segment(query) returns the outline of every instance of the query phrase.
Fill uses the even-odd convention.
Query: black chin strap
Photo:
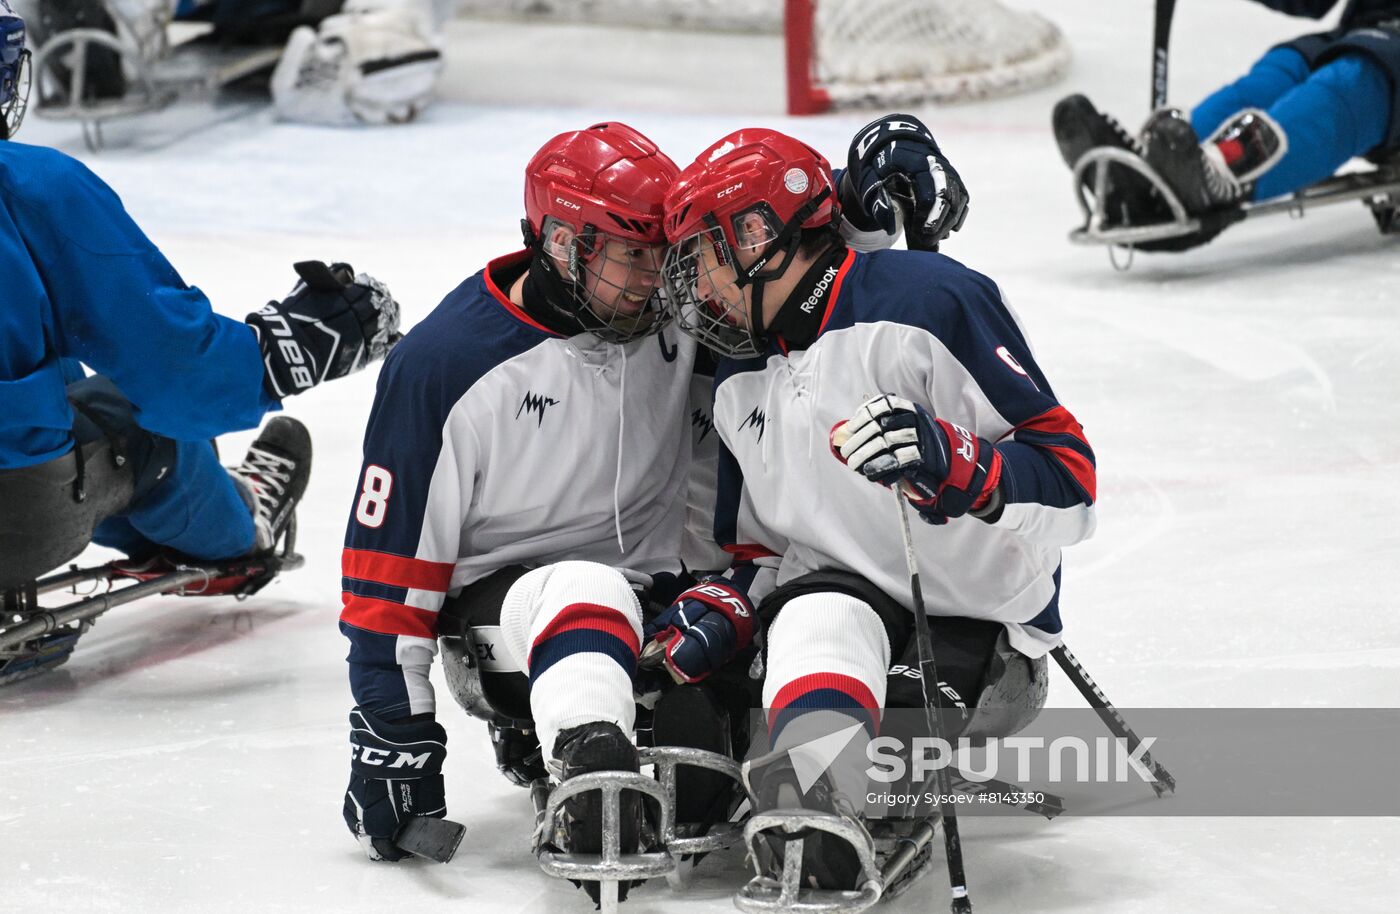
[[[541,239],[534,234],[527,220],[522,219],[521,223],[525,246],[530,249],[532,255],[522,290],[525,312],[552,331],[570,336],[589,330],[582,313],[587,310],[587,305],[575,294],[573,281],[561,276],[555,267],[551,256],[543,250]]]
[[[752,286],[752,294],[750,314],[750,332],[756,350],[761,352],[766,331],[763,320],[763,302],[765,285],[769,281],[782,277],[792,263],[800,241],[800,230],[802,225],[831,194],[831,187],[826,187],[796,211],[750,267],[740,271],[736,260],[737,287]],[[763,272],[764,267],[781,252],[786,254],[781,265],[770,273]]]

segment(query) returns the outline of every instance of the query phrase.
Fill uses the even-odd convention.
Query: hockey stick
[[[933,681],[935,695],[939,681],[932,645],[932,638],[923,600],[917,562],[907,514],[905,493],[897,484],[894,489],[910,582],[916,633],[921,685],[930,735],[941,742],[945,741],[941,718],[930,695],[929,682]],[[958,826],[954,808],[942,802],[949,789],[945,768],[937,768],[935,774],[939,812],[942,819],[952,899],[949,909],[955,914],[967,914],[972,911],[972,903],[968,893]]]
[[[1090,705],[1098,711],[1100,717],[1115,736],[1126,740],[1130,750],[1135,752],[1142,741],[1133,731],[1078,660],[1062,643],[1051,651],[1052,656]],[[1141,756],[1142,762],[1150,768],[1155,779],[1152,786],[1158,797],[1168,790],[1175,793],[1176,781],[1161,764],[1152,759],[1149,753],[1145,752]]]
[[[1156,0],[1154,24],[1151,96],[1151,110],[1156,110],[1166,105],[1168,72],[1168,56],[1171,25],[1174,13],[1175,0]]]

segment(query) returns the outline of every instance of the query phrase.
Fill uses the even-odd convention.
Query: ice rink
[[[1134,127],[1147,112],[1151,2],[1063,0],[1038,6],[1067,32],[1076,60],[1066,81],[1029,94],[983,104],[919,109],[972,190],[971,217],[944,251],[999,280],[1027,326],[1042,366],[1095,445],[1099,470],[1098,535],[1066,553],[1062,604],[1068,642],[1120,707],[1385,707],[1400,704],[1400,242],[1380,235],[1359,203],[1237,226],[1209,246],[1183,255],[1139,255],[1130,273],[1113,272],[1102,249],[1072,247],[1065,236],[1079,218],[1049,127],[1051,105],[1078,90]],[[341,544],[375,379],[373,370],[288,402],[315,437],[316,465],[299,517],[305,566],[248,601],[159,598],[115,610],[86,635],[66,667],[0,693],[0,910],[195,912],[590,911],[583,894],[540,873],[529,853],[530,799],[496,773],[484,726],[459,712],[439,683],[439,717],[451,737],[446,779],[449,815],[470,829],[452,864],[367,862],[339,817],[347,771],[345,642],[337,632]],[[77,154],[107,180],[188,282],[203,289],[221,312],[238,318],[290,289],[296,259],[345,259],[387,281],[412,324],[489,258],[518,248],[523,163],[552,134],[613,118],[653,136],[681,165],[728,130],[758,124],[790,130],[843,164],[848,140],[870,111],[792,120],[784,116],[779,39],[548,26],[533,30],[454,22],[445,98],[413,126],[363,131],[277,125],[267,108],[238,97],[107,128],[108,150],[88,154],[75,126],[29,118],[19,138]],[[1400,821],[1386,818],[1024,818],[968,819],[962,828],[970,886],[979,912],[1392,911],[1400,897]],[[1171,101],[1188,107],[1276,41],[1317,27],[1237,0],[1182,0],[1173,34]],[[740,853],[706,861],[683,894],[656,882],[634,892],[629,912],[726,911],[745,873]],[[887,911],[947,910],[942,862]],[[1056,672],[1050,704],[1076,706],[1080,699]],[[241,454],[253,433],[222,439],[225,455]]]

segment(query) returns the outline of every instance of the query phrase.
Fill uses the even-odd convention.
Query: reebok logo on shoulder
[[[517,412],[515,418],[519,419],[523,413],[527,412],[537,416],[537,428],[542,426],[545,411],[549,406],[556,405],[559,401],[554,398],[542,395],[537,395],[532,392],[527,391]]]

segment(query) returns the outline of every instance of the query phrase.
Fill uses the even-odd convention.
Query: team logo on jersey
[[[557,399],[527,391],[517,412],[515,418],[519,419],[522,414],[527,412],[538,417],[537,427],[542,426],[545,411],[548,407],[559,403]]]
[[[677,357],[678,351],[678,347],[674,344],[668,345],[664,332],[657,333],[657,337],[663,358],[667,363],[674,362]]]
[[[752,427],[757,430],[757,436],[756,441],[761,442],[765,429],[766,421],[765,414],[756,406],[740,425],[740,431],[746,428]]]
[[[700,432],[699,436],[696,440],[697,443],[701,442],[713,429],[713,424],[712,417],[702,409],[696,408],[691,412],[691,422],[693,427],[697,428]]]

